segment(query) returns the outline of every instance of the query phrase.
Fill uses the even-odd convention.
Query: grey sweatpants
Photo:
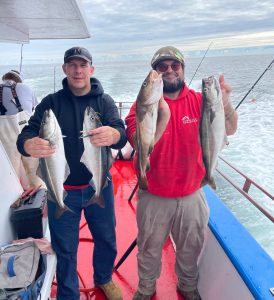
[[[137,214],[138,236],[137,240],[138,250],[137,258],[138,262],[139,285],[138,289],[142,294],[149,295],[153,294],[156,289],[156,281],[159,277],[161,272],[161,259],[163,247],[170,233],[171,233],[176,246],[176,258],[175,269],[178,279],[178,285],[181,290],[189,291],[193,290],[197,287],[198,277],[198,270],[197,261],[204,242],[206,229],[208,224],[209,210],[202,190],[200,189],[190,195],[184,197],[174,198],[159,197],[142,190],[139,191],[139,198],[137,206]]]

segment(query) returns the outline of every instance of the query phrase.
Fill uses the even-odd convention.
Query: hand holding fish
[[[219,81],[222,94],[222,99],[224,108],[225,116],[225,123],[226,133],[227,135],[231,135],[235,133],[237,129],[238,116],[234,108],[231,103],[229,98],[232,90],[231,86],[226,83],[225,84],[224,76],[222,73],[219,78]]]
[[[25,142],[24,147],[25,150],[30,156],[38,158],[45,157],[49,157],[53,154],[55,153],[55,149],[50,145],[49,141],[46,140],[38,137],[34,137],[34,138],[29,139]]]
[[[118,130],[109,126],[102,126],[95,129],[90,130],[88,134],[90,135],[90,142],[94,145],[99,147],[100,146],[110,146],[119,142],[120,138],[120,134]]]
[[[138,168],[139,172],[138,175],[139,187],[144,190],[148,189],[148,184],[146,174],[147,170],[149,170],[149,156],[153,150],[155,141],[159,140],[165,128],[167,123],[161,126],[158,116],[159,112],[163,116],[163,112],[165,112],[167,103],[163,100],[163,85],[162,74],[158,74],[155,70],[151,70],[145,79],[138,94],[136,102],[136,139],[135,146],[137,151],[138,163]],[[159,110],[160,102],[161,102],[160,112]]]
[[[230,100],[229,99],[232,89],[230,85],[228,85],[225,81],[224,76],[222,73],[219,77],[219,81],[222,94],[222,98],[224,107],[228,104]]]

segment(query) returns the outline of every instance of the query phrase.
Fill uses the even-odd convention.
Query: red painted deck
[[[137,194],[136,192],[130,203],[127,202],[136,184],[136,178],[131,161],[125,161],[117,160],[112,167],[111,172],[113,177],[117,226],[116,230],[117,234],[117,244],[118,252],[116,264],[137,236],[137,230],[135,214],[137,199]],[[83,227],[80,232],[81,241],[79,246],[78,257],[78,272],[83,281],[82,285],[91,292],[81,292],[81,300],[88,299],[104,300],[105,298],[102,292],[98,289],[94,287],[92,277],[92,253],[93,245],[91,241],[91,236],[83,218],[81,224]],[[175,259],[175,255],[173,247],[169,239],[164,248],[162,259],[162,272],[157,284],[157,290],[153,300],[169,300],[184,299],[176,291],[176,277],[174,269]],[[113,275],[113,280],[121,287],[123,294],[123,299],[126,300],[132,299],[133,295],[137,288],[138,284],[137,262],[136,258],[137,248],[136,246],[125,261]],[[52,289],[52,297],[55,293],[55,286]]]

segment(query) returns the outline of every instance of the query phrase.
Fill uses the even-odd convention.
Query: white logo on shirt
[[[185,116],[182,118],[182,122],[185,124],[194,123],[198,122],[197,118],[194,118],[190,119],[189,116]]]

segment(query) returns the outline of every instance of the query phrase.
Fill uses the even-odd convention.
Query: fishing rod
[[[195,71],[194,74],[189,83],[188,86],[190,86],[192,81],[194,78],[197,72],[205,57],[210,48],[213,43],[213,41],[211,41],[203,57]]]
[[[245,99],[248,95],[253,89],[255,86],[263,76],[266,72],[266,71],[270,70],[274,61],[274,58],[272,61],[264,71],[253,85],[245,95],[235,108],[236,111],[237,109]]]
[[[23,45],[25,44],[21,44],[21,52],[20,65],[20,69],[19,70],[21,74],[22,65],[23,55]]]
[[[54,75],[53,73],[54,77],[54,83],[53,81],[54,87],[53,85],[54,92],[55,94],[56,88],[56,66],[54,66]]]

